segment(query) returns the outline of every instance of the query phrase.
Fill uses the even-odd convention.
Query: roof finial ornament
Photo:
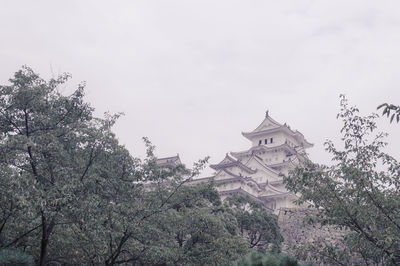
[[[269,114],[269,110],[267,110],[266,113],[266,118],[268,118]]]

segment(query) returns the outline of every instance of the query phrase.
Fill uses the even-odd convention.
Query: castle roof
[[[270,146],[262,144],[263,145],[254,146],[247,150],[238,152],[230,152],[232,153],[230,154],[236,158],[242,159],[244,156],[251,155],[260,151],[264,151],[267,152],[279,149],[283,149],[290,153],[295,154],[297,153],[295,148],[292,147],[286,143],[283,143],[283,144],[275,146]]]
[[[308,148],[313,146],[313,144],[308,142],[305,138],[303,134],[296,130],[292,130],[286,123],[282,125],[271,117],[269,115],[267,111],[266,116],[259,126],[257,128],[250,132],[242,132],[242,135],[248,139],[252,141],[253,139],[257,138],[274,133],[279,132],[283,132],[299,141],[300,144],[304,146],[304,148]]]
[[[156,163],[159,166],[167,166],[174,167],[182,164],[178,153],[176,156],[160,158],[157,158]]]
[[[230,155],[231,154],[226,153],[226,155],[224,159],[219,163],[210,165],[211,168],[215,170],[225,169],[226,168],[234,166],[241,168],[243,170],[248,173],[253,174],[257,172],[257,170],[252,169],[243,164],[240,160],[237,159]]]
[[[263,170],[269,172],[274,175],[278,176],[279,174],[280,173],[271,168],[263,162],[262,158],[254,154],[252,154],[245,164],[245,165],[249,165],[250,162],[253,161],[257,163]]]

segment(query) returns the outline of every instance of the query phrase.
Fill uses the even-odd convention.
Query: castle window
[[[262,140],[259,140],[258,146],[259,145],[263,144],[262,143]]]
[[[265,139],[264,142],[266,145],[268,141],[268,139]]]
[[[273,138],[270,138],[270,143],[273,143]]]

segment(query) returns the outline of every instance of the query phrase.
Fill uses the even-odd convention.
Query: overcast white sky
[[[100,115],[106,111],[125,113],[116,126],[115,130],[121,142],[136,156],[143,156],[144,148],[141,138],[146,135],[157,147],[159,157],[179,154],[183,162],[190,166],[197,159],[209,155],[211,164],[223,159],[226,152],[244,150],[250,148],[250,142],[240,135],[242,131],[251,131],[262,121],[267,108],[274,119],[300,131],[316,146],[308,151],[312,160],[327,164],[330,158],[323,149],[323,142],[327,139],[338,140],[340,124],[335,118],[339,108],[339,94],[343,93],[366,114],[376,111],[376,107],[383,102],[400,103],[400,1],[337,0],[315,1],[202,0],[124,1],[35,1],[1,0],[0,12],[0,84],[4,84],[24,63],[46,78],[65,72],[72,73],[73,79],[64,90],[69,93],[81,81],[87,81],[87,99]],[[400,160],[400,124],[391,124],[382,118],[379,124],[381,129],[390,133],[388,151]]]

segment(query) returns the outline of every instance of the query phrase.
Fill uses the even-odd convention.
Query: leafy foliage
[[[79,264],[104,265],[130,264],[139,265],[163,265],[182,264],[191,265],[230,264],[250,251],[247,242],[240,234],[236,218],[232,210],[222,204],[218,193],[210,183],[192,187],[186,185],[187,181],[199,174],[207,159],[201,160],[190,170],[181,165],[176,167],[162,167],[157,164],[153,146],[146,138],[147,156],[144,160],[133,158],[119,142],[111,130],[119,115],[106,115],[102,119],[94,117],[93,110],[84,100],[84,85],[80,85],[70,96],[64,96],[57,89],[71,77],[67,73],[49,81],[42,79],[28,67],[23,67],[10,81],[10,85],[0,87],[0,249],[21,249],[31,256],[37,265],[75,265]]]
[[[340,150],[330,140],[325,143],[327,151],[332,154],[333,166],[318,165],[308,161],[303,166],[296,169],[284,180],[288,189],[301,195],[297,203],[311,202],[321,213],[312,218],[323,225],[332,225],[346,232],[345,241],[346,247],[333,246],[323,243],[325,246],[320,254],[323,262],[346,265],[358,259],[358,263],[373,264],[400,264],[400,164],[394,158],[382,151],[386,144],[383,139],[387,135],[383,133],[372,134],[376,131],[375,114],[364,117],[360,116],[357,108],[349,106],[345,97],[341,95],[341,110],[337,117],[343,120],[343,127],[341,131],[344,148]]]
[[[0,265],[7,266],[29,266],[33,264],[33,260],[32,257],[18,250],[4,249],[0,249]]]
[[[63,96],[57,91],[57,87],[67,81],[70,75],[63,75],[47,82],[42,79],[29,68],[25,67],[10,80],[11,86],[0,86],[0,130],[1,134],[0,155],[3,190],[10,186],[11,200],[2,205],[7,207],[1,220],[3,226],[0,237],[4,247],[20,246],[26,248],[30,252],[40,254],[38,264],[45,265],[49,251],[49,241],[51,236],[65,224],[77,222],[80,216],[77,207],[86,188],[85,183],[88,177],[92,175],[92,167],[94,158],[104,151],[106,145],[105,140],[110,134],[109,127],[113,119],[97,120],[92,117],[92,109],[83,102],[83,85],[79,87],[71,96]],[[37,240],[37,244],[33,245],[31,241]]]
[[[236,266],[298,266],[300,265],[295,258],[292,257],[287,254],[281,253],[263,253],[253,252],[244,257],[236,262]]]
[[[256,248],[261,251],[269,250],[276,251],[280,251],[280,245],[283,240],[283,238],[280,233],[277,216],[267,211],[262,204],[253,200],[247,196],[237,194],[226,199],[227,205],[233,209],[236,219],[238,223],[240,232],[242,236],[248,239],[250,248]]]
[[[175,253],[174,260],[165,264],[215,265],[226,265],[246,254],[249,250],[246,242],[239,234],[236,220],[231,211],[222,205],[217,191],[209,185],[203,184],[193,187],[185,187],[177,193],[169,211],[159,222],[163,224],[164,233],[166,233],[163,246],[172,246],[171,248],[179,250]]]
[[[385,103],[378,106],[377,109],[379,109],[383,108],[383,112],[382,115],[387,115],[385,116],[390,117],[390,122],[392,123],[395,118],[398,124],[400,120],[400,106],[398,106],[391,104]],[[393,113],[390,112],[394,111],[393,112]]]

